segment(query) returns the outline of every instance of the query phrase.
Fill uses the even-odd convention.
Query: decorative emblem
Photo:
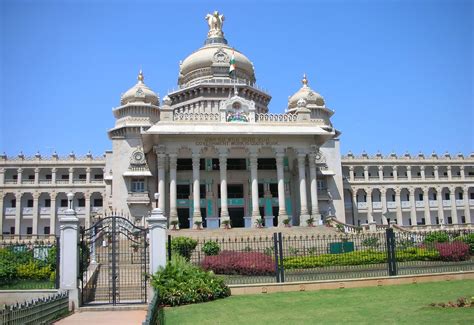
[[[132,154],[131,161],[131,165],[142,165],[146,164],[145,157],[145,156],[141,148],[137,148]]]
[[[301,98],[297,101],[297,106],[300,107],[305,107],[307,103],[305,99]]]
[[[225,36],[222,30],[223,23],[225,19],[224,15],[218,13],[220,12],[217,11],[213,11],[215,12],[211,14],[207,14],[205,18],[206,19],[209,26],[209,30],[208,35],[209,38],[216,37],[221,37]]]
[[[221,63],[229,62],[229,56],[224,52],[222,48],[219,48],[215,53],[213,58],[214,62]]]
[[[138,97],[144,97],[144,93],[142,89],[143,88],[138,88],[136,91],[135,96]]]

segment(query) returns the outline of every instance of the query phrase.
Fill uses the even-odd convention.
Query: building
[[[334,216],[341,222],[357,225],[395,222],[402,226],[470,223],[474,202],[474,156],[395,156],[383,157],[379,154],[374,157],[349,155],[341,157],[339,146],[339,133],[331,122],[332,110],[327,107],[324,98],[311,88],[305,75],[300,87],[289,99],[286,113],[273,115],[267,108],[272,96],[257,86],[253,64],[245,55],[229,46],[222,29],[223,16],[216,12],[206,17],[210,29],[204,45],[183,60],[179,67],[178,89],[167,94],[162,100],[147,86],[141,70],[136,84],[122,95],[119,106],[114,109],[115,125],[107,132],[113,147],[102,157],[79,157],[72,153],[67,157],[42,157],[39,153],[31,158],[21,154],[15,157],[0,156],[0,224],[3,234],[49,234],[58,232],[57,220],[67,207],[66,193],[74,192],[76,210],[83,226],[88,227],[95,218],[112,209],[141,225],[155,202],[154,192],[161,193],[156,203],[169,216],[170,224],[185,228],[201,227],[216,228],[229,224],[233,227],[254,227],[262,219],[267,227],[281,225],[286,218],[294,225],[306,226],[308,222],[320,223],[328,216]]]

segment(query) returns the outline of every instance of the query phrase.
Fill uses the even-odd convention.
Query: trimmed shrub
[[[258,252],[245,252],[223,251],[219,254],[214,256],[206,256],[200,265],[206,270],[212,270],[215,274],[242,275],[274,275],[274,263],[272,257]]]
[[[22,279],[45,280],[49,280],[51,275],[51,269],[49,265],[42,267],[37,263],[33,261],[29,261],[28,263],[24,264],[18,265],[16,269],[18,277]]]
[[[433,232],[426,235],[425,238],[424,242],[427,243],[442,243],[449,242],[449,235],[445,232],[437,231],[439,232]]]
[[[190,260],[192,253],[196,247],[197,245],[197,241],[191,238],[182,236],[180,237],[176,237],[172,238],[171,243],[171,247],[172,251],[184,257],[188,261]]]
[[[461,241],[469,245],[470,249],[470,254],[473,255],[474,255],[474,233],[473,233],[465,235],[456,237],[455,240],[456,241]]]
[[[362,245],[368,248],[375,248],[379,246],[379,239],[376,237],[370,237],[368,238],[367,238],[362,241]]]
[[[206,256],[210,256],[217,255],[220,251],[220,247],[218,243],[214,241],[208,241],[203,245],[202,250]]]
[[[436,243],[435,246],[436,250],[438,250],[441,260],[446,261],[464,261],[470,259],[469,249],[469,245],[460,241],[456,241],[451,243]]]
[[[211,272],[207,272],[198,267],[192,265],[183,256],[175,255],[165,267],[161,267],[152,277],[152,284],[154,288],[158,290],[160,300],[161,304],[169,306],[175,306],[209,301],[230,296],[230,290],[225,284],[223,280],[218,278]]]

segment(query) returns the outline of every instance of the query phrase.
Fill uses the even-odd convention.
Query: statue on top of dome
[[[222,28],[225,17],[217,11],[213,11],[215,12],[211,14],[207,14],[205,18],[207,20],[209,27],[208,38],[219,37],[223,37],[224,35]]]

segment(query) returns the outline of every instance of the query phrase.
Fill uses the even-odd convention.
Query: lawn
[[[206,303],[169,308],[165,308],[165,316],[166,324],[253,324],[323,324],[346,323],[389,324],[474,324],[474,308],[446,308],[430,307],[429,303],[454,301],[461,296],[471,298],[474,294],[474,280],[454,281],[362,288],[327,290],[308,292],[296,292],[235,296],[220,300]]]

